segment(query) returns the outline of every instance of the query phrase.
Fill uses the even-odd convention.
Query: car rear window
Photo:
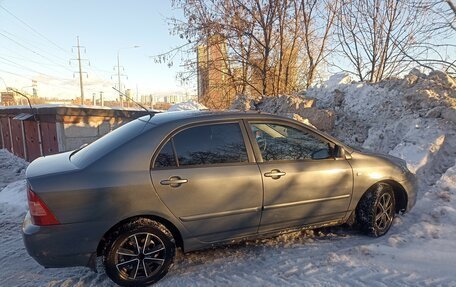
[[[141,120],[137,119],[130,122],[112,131],[95,141],[81,149],[76,151],[71,154],[70,159],[75,165],[79,167],[83,167],[93,162],[131,139],[141,133],[141,132],[147,123]]]

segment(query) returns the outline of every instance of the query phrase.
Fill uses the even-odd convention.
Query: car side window
[[[261,152],[264,161],[298,160],[313,159],[324,159],[332,157],[332,150],[329,143],[324,141],[310,133],[303,131],[287,125],[271,123],[251,123],[250,125],[258,146]]]
[[[165,145],[157,156],[154,165],[155,168],[159,168],[176,166],[175,158],[172,143],[174,144],[175,151],[177,155],[178,166],[192,166],[214,164],[237,163],[249,162],[246,148],[239,123],[227,123],[225,124],[212,124],[188,128],[179,132]]]
[[[170,139],[162,148],[160,152],[157,156],[155,160],[154,167],[156,168],[160,168],[177,166],[176,164],[175,157],[172,145],[172,139]]]

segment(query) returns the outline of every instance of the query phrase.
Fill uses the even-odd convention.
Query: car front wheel
[[[394,193],[390,185],[383,183],[378,183],[367,191],[363,196],[358,205],[356,212],[356,218],[361,230],[371,236],[376,237],[384,235],[391,227],[395,214],[395,200]]]
[[[106,273],[116,284],[123,286],[146,286],[156,282],[166,275],[173,261],[175,253],[175,245],[171,233],[162,225],[150,219],[139,219],[121,226],[112,233],[107,242],[103,260]]]

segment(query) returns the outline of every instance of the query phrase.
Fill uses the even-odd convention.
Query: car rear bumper
[[[91,258],[96,255],[96,249],[98,245],[98,241],[90,238],[86,236],[88,226],[85,224],[67,224],[44,226],[39,226],[32,224],[30,214],[27,213],[22,226],[22,234],[24,243],[28,254],[32,257],[41,265],[48,268],[54,267],[91,266]]]

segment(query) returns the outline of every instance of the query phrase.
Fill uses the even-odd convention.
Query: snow
[[[28,208],[27,203],[27,196],[25,192],[26,188],[26,184],[25,180],[16,181],[11,183],[4,188],[0,193],[0,205],[2,208],[1,212],[3,213],[22,215],[25,213]]]
[[[25,192],[26,186],[25,179],[25,170],[28,164],[26,161],[12,155],[4,149],[0,149],[0,213],[1,217],[8,215],[20,216],[24,214],[27,209],[27,197]]]
[[[183,102],[172,105],[167,111],[171,112],[175,111],[194,110],[203,110],[208,108],[204,106],[204,105],[193,100],[188,101],[184,102]]]
[[[308,90],[302,97],[309,103],[309,99],[315,99],[316,108],[333,111],[335,115],[335,126],[331,133],[348,143],[403,158],[411,170],[417,174],[420,188],[416,205],[409,213],[396,217],[392,228],[385,236],[378,238],[366,237],[346,227],[338,227],[289,233],[268,239],[262,239],[186,254],[178,253],[173,269],[155,286],[418,286],[456,286],[456,148],[456,124],[451,115],[456,108],[456,82],[444,73],[434,72],[426,75],[414,70],[402,79],[393,79],[376,84],[354,83],[342,76],[334,77],[326,84]],[[24,172],[27,163],[13,156],[5,150],[0,150],[0,267],[2,271],[0,286],[114,286],[104,273],[99,263],[99,273],[94,273],[84,268],[44,269],[27,255],[21,240],[20,226],[26,207]],[[291,117],[308,107],[297,107],[296,103],[304,103],[295,97],[282,96],[274,105],[274,99],[269,99],[268,107]],[[202,108],[194,103],[178,105],[177,110]],[[250,98],[239,102],[241,107],[255,107]]]
[[[352,82],[352,78],[351,75],[343,73],[338,73],[333,75],[322,85],[327,89],[332,90],[333,90],[344,84],[348,84]]]

